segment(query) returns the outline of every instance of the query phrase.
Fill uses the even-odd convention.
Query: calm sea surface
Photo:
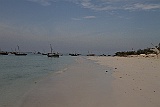
[[[62,56],[59,58],[49,58],[46,56],[40,55],[36,55],[18,56],[11,55],[5,56],[1,55],[0,58],[0,107],[14,107],[16,104],[29,89],[35,85],[37,81],[47,76],[52,73],[54,73],[62,69],[66,68],[66,67],[74,62],[74,60],[72,57],[66,56]]]

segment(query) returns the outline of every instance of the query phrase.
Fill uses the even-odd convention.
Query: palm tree
[[[160,54],[160,43],[158,44],[159,46],[155,46],[151,43],[155,48],[156,54],[158,59],[158,55]]]
[[[160,51],[160,44],[159,42],[158,50]]]

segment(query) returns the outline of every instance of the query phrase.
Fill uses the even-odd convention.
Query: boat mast
[[[52,54],[52,50],[53,50],[51,45],[50,43],[51,52]]]
[[[18,45],[17,45],[19,53],[20,53],[20,50]]]

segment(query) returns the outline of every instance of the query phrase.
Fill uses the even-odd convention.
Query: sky
[[[75,52],[80,53],[85,53],[90,52],[98,54],[112,54],[118,51],[126,51],[142,49],[149,47],[152,47],[151,43],[157,45],[160,41],[160,0],[0,0],[0,49],[4,51],[8,51],[15,50],[18,44],[21,51],[33,51],[48,52],[50,49],[50,44],[52,44],[53,50],[57,52],[66,53],[71,53]]]

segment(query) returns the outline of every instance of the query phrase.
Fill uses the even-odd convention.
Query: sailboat
[[[59,53],[55,53],[51,52],[53,51],[53,49],[51,45],[50,43],[51,53],[48,53],[47,56],[50,57],[59,57]]]
[[[86,56],[95,56],[95,53],[94,55],[91,51],[91,54],[88,50],[88,55]]]
[[[22,52],[21,53],[18,45],[17,44],[18,50],[20,52],[17,52],[13,53],[17,56],[26,56],[27,54]]]

